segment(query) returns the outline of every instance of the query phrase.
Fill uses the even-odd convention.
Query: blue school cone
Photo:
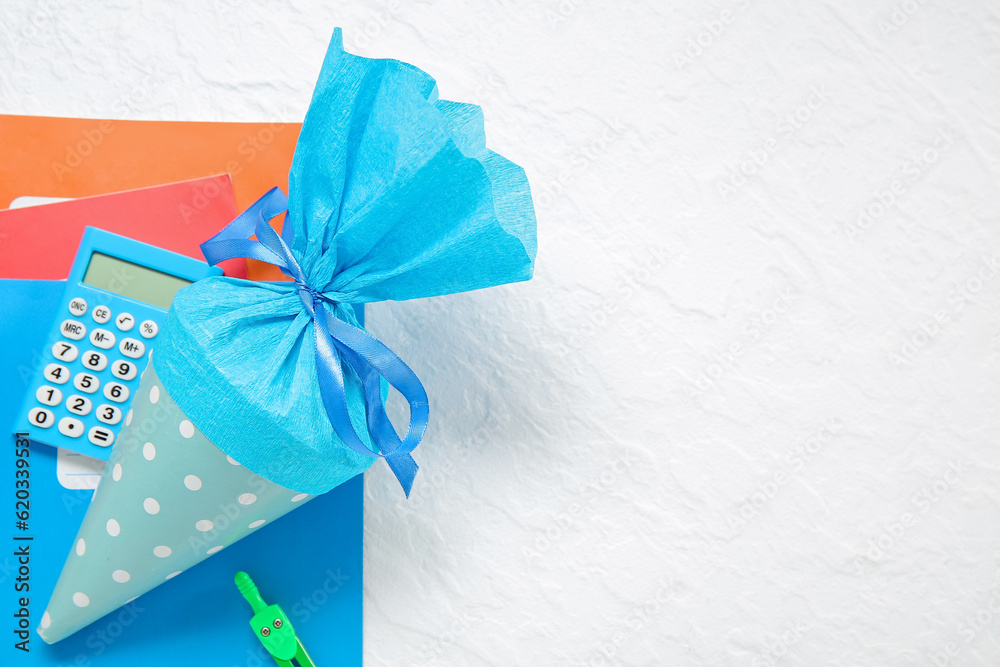
[[[167,393],[150,363],[146,371],[94,497],[36,632],[50,644],[65,638],[306,502],[313,496],[283,488],[251,472],[217,448],[190,422]]]

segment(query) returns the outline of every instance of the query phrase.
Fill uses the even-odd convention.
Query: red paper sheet
[[[61,280],[67,277],[85,227],[93,226],[202,260],[199,245],[215,234],[238,214],[230,176],[217,176],[27,208],[0,210],[0,278],[17,279]],[[226,274],[236,277],[247,277],[246,264],[241,260],[231,260],[221,265]]]

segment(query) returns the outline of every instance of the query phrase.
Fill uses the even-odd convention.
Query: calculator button
[[[140,326],[140,333],[143,338],[149,339],[155,337],[158,332],[158,325],[153,320],[144,320]]]
[[[83,315],[87,312],[88,306],[86,300],[76,297],[69,302],[69,309],[72,314],[79,317]]]
[[[82,340],[86,334],[87,329],[85,325],[75,320],[68,319],[63,321],[60,327],[61,334],[66,338],[74,340]]]
[[[106,356],[99,352],[92,351],[85,353],[81,360],[85,368],[97,372],[104,370],[107,366],[108,361]]]
[[[59,364],[52,363],[46,366],[44,370],[43,375],[47,380],[55,384],[65,384],[70,379],[70,372],[67,367]]]
[[[96,347],[103,349],[109,349],[113,347],[116,341],[115,335],[111,332],[105,329],[94,329],[90,335],[90,343]]]
[[[66,403],[66,407],[68,411],[81,416],[85,416],[91,412],[93,406],[89,398],[75,394],[68,396]]]
[[[122,331],[129,331],[135,326],[135,319],[130,313],[122,313],[115,319],[117,328]]]
[[[62,400],[62,392],[57,388],[46,385],[41,385],[36,392],[36,399],[41,403],[48,406],[55,406],[60,404]]]
[[[52,348],[52,352],[53,356],[62,361],[67,362],[73,362],[78,356],[78,348],[73,344],[59,341],[55,343]]]
[[[112,315],[110,309],[105,306],[96,306],[92,313],[92,317],[95,322],[99,324],[104,324],[110,321]]]
[[[29,413],[28,420],[34,426],[42,428],[50,428],[55,422],[53,413],[49,410],[35,406]]]
[[[80,391],[87,393],[95,393],[100,386],[100,380],[95,376],[85,372],[83,373],[79,373],[74,377],[73,382],[74,387]]]
[[[114,382],[110,382],[104,386],[103,395],[109,400],[121,403],[127,401],[130,395],[130,389],[125,385]]]
[[[75,438],[82,436],[84,432],[84,427],[83,422],[77,419],[69,417],[65,417],[59,420],[58,428],[59,432],[65,436]]]
[[[122,412],[118,407],[107,404],[101,404],[97,409],[96,416],[99,421],[112,425],[118,424],[121,420],[122,416]]]
[[[129,338],[124,338],[119,345],[119,349],[122,354],[128,357],[135,359],[141,358],[145,353],[145,347],[144,343],[137,339]]]
[[[116,378],[127,381],[133,379],[137,373],[137,364],[134,362],[122,360],[118,360],[112,364],[112,373]]]
[[[113,443],[115,437],[113,431],[104,427],[98,426],[93,426],[88,433],[88,439],[92,444],[103,447],[108,447]]]

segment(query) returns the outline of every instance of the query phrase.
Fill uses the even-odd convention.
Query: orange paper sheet
[[[0,207],[6,207],[14,198],[25,195],[76,198],[147,187],[227,173],[231,175],[238,209],[242,211],[272,187],[278,186],[287,192],[287,177],[301,125],[297,123],[227,123],[107,120],[0,115]],[[247,261],[250,278],[268,280],[286,279],[271,265]]]

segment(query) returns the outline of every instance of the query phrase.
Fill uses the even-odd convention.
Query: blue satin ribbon
[[[413,371],[390,349],[366,332],[335,317],[323,304],[348,303],[342,299],[335,301],[309,285],[303,271],[290,249],[294,236],[291,224],[284,224],[280,237],[269,224],[269,220],[287,210],[287,198],[279,188],[273,188],[216,235],[200,246],[207,261],[213,265],[232,258],[250,258],[273,264],[293,280],[305,308],[312,318],[319,389],[324,407],[334,431],[349,448],[364,456],[385,458],[408,497],[418,468],[410,453],[422,439],[429,420],[428,398],[423,386]],[[366,446],[355,430],[349,416],[341,359],[357,373],[365,390],[367,431],[379,452],[374,452]],[[401,442],[385,411],[381,393],[381,377],[397,389],[410,405],[410,420],[406,435]]]

